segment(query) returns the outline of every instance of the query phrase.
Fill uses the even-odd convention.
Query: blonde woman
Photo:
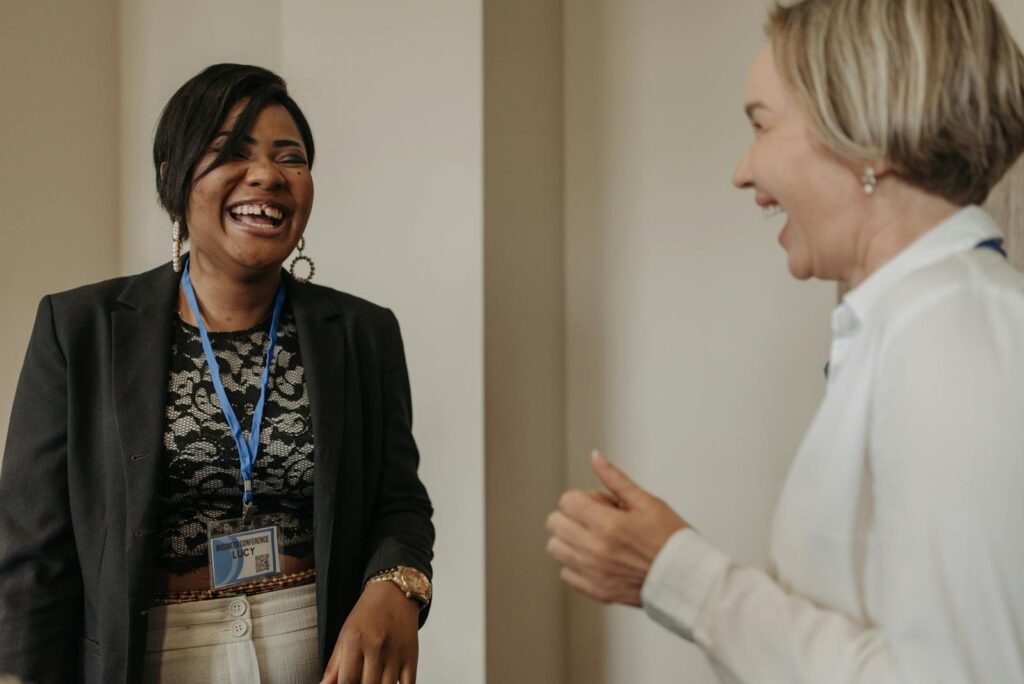
[[[789,215],[779,238],[794,277],[835,280],[850,288],[831,316],[833,336],[824,398],[792,465],[774,520],[770,571],[737,565],[673,511],[595,453],[592,465],[609,493],[566,492],[549,521],[549,553],[562,563],[565,583],[598,600],[642,606],[653,619],[704,649],[723,679],[765,682],[1024,682],[1024,277],[1006,263],[997,226],[978,206],[1024,148],[1024,59],[990,0],[809,0],[772,9],[768,22],[769,45],[751,65],[745,106],[755,140],[734,174],[737,187],[754,189],[757,204]]]

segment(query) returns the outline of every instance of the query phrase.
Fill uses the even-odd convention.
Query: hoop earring
[[[862,179],[863,185],[863,190],[866,195],[873,195],[877,186],[877,178],[873,167],[866,167],[864,175]]]
[[[181,272],[182,265],[181,260],[182,240],[181,233],[180,220],[175,219],[172,225],[172,266],[175,273]]]
[[[296,246],[298,253],[294,258],[289,267],[289,272],[296,281],[300,283],[306,283],[312,280],[315,272],[315,266],[313,260],[308,256],[303,254],[305,246],[305,238],[301,237]],[[308,268],[308,274],[304,277],[296,276],[296,265],[303,261]]]

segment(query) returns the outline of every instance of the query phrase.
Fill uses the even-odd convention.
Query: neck
[[[273,269],[265,273],[255,274],[245,279],[234,278],[220,270],[210,267],[201,256],[196,255],[189,258],[189,273],[202,318],[207,329],[212,332],[223,332],[244,330],[254,327],[267,318],[273,309],[275,295],[280,283],[280,269]],[[183,290],[179,286],[179,308],[182,321],[192,325],[198,325]]]
[[[890,187],[886,193],[868,199],[870,210],[856,239],[854,263],[845,275],[842,282],[846,289],[854,288],[924,234],[962,208],[938,196],[901,184],[895,187]]]

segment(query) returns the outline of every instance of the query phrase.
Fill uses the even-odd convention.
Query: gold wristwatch
[[[421,603],[421,608],[426,606],[430,603],[432,595],[432,584],[425,574],[414,568],[400,565],[376,574],[366,581],[366,585],[377,582],[388,581],[395,583],[405,594],[407,598],[413,599]]]

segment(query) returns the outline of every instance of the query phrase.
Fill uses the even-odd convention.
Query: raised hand
[[[556,510],[548,516],[547,528],[551,534],[546,551],[562,565],[561,577],[567,585],[599,601],[639,606],[641,589],[654,558],[673,533],[687,526],[686,522],[664,502],[641,488],[596,450],[591,457],[591,467],[608,492],[571,490],[563,494]]]

